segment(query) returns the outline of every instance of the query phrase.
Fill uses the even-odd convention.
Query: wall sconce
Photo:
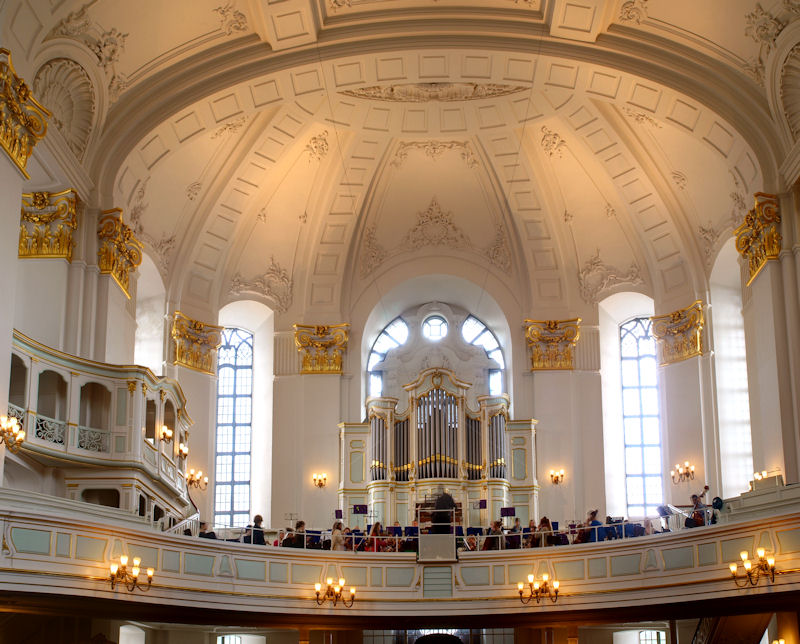
[[[542,574],[542,582],[534,581],[534,577],[531,573],[528,578],[529,595],[525,598],[523,581],[517,584],[520,600],[524,604],[530,603],[532,599],[535,599],[537,604],[544,598],[549,598],[553,603],[557,602],[559,593],[560,582],[556,580],[550,582],[548,573]]]
[[[188,446],[184,443],[182,441],[179,445],[178,450],[178,456],[182,459],[184,459],[188,456],[189,450]]]
[[[208,476],[203,476],[202,470],[195,471],[195,469],[191,469],[185,474],[187,486],[197,488],[204,491],[208,485]]]
[[[160,440],[164,442],[168,442],[168,443],[172,441],[174,432],[166,425],[162,425],[160,432]]]
[[[325,487],[327,483],[327,476],[324,472],[320,474],[314,473],[312,477],[313,482],[316,487],[321,488]]]
[[[683,466],[676,464],[675,469],[670,471],[670,475],[672,478],[673,483],[677,484],[691,480],[694,480],[695,476],[695,465],[690,465],[689,461],[685,461]]]
[[[753,478],[755,481],[759,481],[763,479],[767,478],[767,471],[765,470],[760,472],[756,472],[753,474]]]
[[[321,606],[329,599],[334,607],[339,601],[346,607],[351,607],[354,601],[356,588],[350,587],[349,599],[344,596],[344,590],[345,578],[338,578],[338,584],[334,584],[333,578],[327,578],[326,581],[327,586],[326,590],[322,593],[322,586],[319,582],[315,584],[316,599],[317,604]]]
[[[550,470],[549,474],[552,484],[557,485],[564,481],[565,469],[561,469],[558,471],[554,470]]]
[[[758,584],[762,576],[769,577],[770,582],[774,582],[775,572],[775,562],[774,557],[765,557],[765,548],[758,548],[756,552],[759,561],[751,562],[748,558],[748,551],[740,551],[741,564],[744,572],[744,576],[738,576],[738,568],[739,562],[730,564],[729,567],[734,581],[738,587],[745,587],[749,584],[754,586]]]
[[[785,644],[785,640],[782,638],[774,640],[773,640],[772,644]]]
[[[145,585],[139,581],[141,559],[135,556],[133,560],[133,565],[130,571],[127,570],[128,556],[121,554],[119,564],[111,563],[109,571],[109,579],[113,590],[117,584],[123,584],[129,592],[133,592],[137,588],[146,593],[150,588],[154,572],[153,568],[146,568],[147,581]]]
[[[25,432],[20,425],[18,420],[14,417],[0,416],[0,444],[5,443],[6,447],[10,452],[15,453],[20,449],[25,436]]]

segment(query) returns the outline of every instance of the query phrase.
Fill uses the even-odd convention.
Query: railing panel
[[[66,421],[61,421],[38,414],[36,416],[34,436],[42,440],[59,445],[65,445],[66,439]]]
[[[78,437],[77,444],[79,448],[100,453],[110,453],[110,431],[98,429],[82,426],[78,426]]]

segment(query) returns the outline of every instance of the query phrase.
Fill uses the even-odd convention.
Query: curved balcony
[[[14,330],[8,414],[17,418],[27,433],[21,453],[45,466],[62,468],[65,472],[65,497],[77,499],[111,491],[119,494],[119,507],[157,520],[168,515],[176,520],[184,517],[189,503],[184,475],[185,464],[176,447],[187,442],[191,420],[187,413],[185,396],[177,382],[156,376],[146,367],[108,364],[80,358],[49,348]],[[173,431],[173,441],[159,441],[159,431],[165,424]]]
[[[536,549],[459,553],[457,561],[418,563],[415,553],[363,553],[297,550],[202,539],[149,531],[119,516],[83,515],[71,507],[53,508],[45,497],[28,502],[28,496],[5,489],[0,494],[0,511],[5,545],[0,554],[0,586],[20,602],[26,593],[58,594],[60,603],[88,595],[95,603],[113,599],[116,610],[151,618],[162,617],[164,608],[185,616],[193,609],[217,610],[240,623],[276,623],[299,615],[308,623],[340,623],[351,619],[379,623],[430,624],[461,623],[490,613],[495,623],[516,624],[549,623],[589,616],[665,618],[677,614],[699,616],[711,606],[725,600],[726,611],[772,611],[796,605],[800,584],[800,514],[796,511],[769,519],[744,519],[721,524],[621,541]],[[728,567],[743,549],[751,553],[761,546],[776,558],[776,579],[742,587],[735,585]],[[112,590],[108,577],[110,564],[123,554],[141,557],[141,566],[155,568],[153,587],[146,593]],[[540,579],[544,572],[561,581],[559,600],[521,605],[515,584],[532,574]],[[350,608],[316,605],[313,585],[328,577],[343,578],[357,589],[355,604]]]

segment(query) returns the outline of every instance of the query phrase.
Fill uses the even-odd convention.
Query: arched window
[[[215,488],[215,526],[246,526],[250,513],[252,406],[253,354],[253,335],[246,331],[234,328],[226,328],[223,333],[221,346],[218,351],[218,379]]]
[[[644,630],[638,632],[639,638],[639,644],[665,644],[666,640],[666,635],[664,631],[648,630]]]
[[[409,327],[402,318],[398,317],[385,327],[374,343],[368,359],[367,369],[369,376],[369,396],[381,396],[383,391],[382,371],[376,370],[377,365],[382,362],[390,350],[403,345],[407,341],[409,334]]]
[[[503,390],[502,370],[504,370],[505,366],[502,350],[496,337],[482,321],[471,315],[465,319],[461,330],[464,341],[473,345],[482,347],[486,352],[489,358],[495,361],[499,368],[489,370],[489,395],[499,395]]]
[[[627,513],[629,517],[654,516],[657,512],[657,506],[663,504],[660,427],[656,362],[656,345],[651,331],[652,323],[648,317],[638,317],[624,323],[619,327],[622,397],[622,407],[625,453],[625,474]]]

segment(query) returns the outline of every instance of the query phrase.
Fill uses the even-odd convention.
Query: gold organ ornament
[[[215,371],[214,358],[215,352],[221,343],[223,327],[208,324],[189,318],[177,310],[174,314],[171,334],[175,344],[175,356],[174,363],[205,373],[213,375]]]
[[[11,52],[7,49],[0,47],[0,144],[11,160],[19,169],[26,179],[31,179],[26,170],[27,161],[37,142],[45,136],[47,129],[47,120],[52,114],[33,97],[27,84],[16,75],[11,59]]]
[[[325,373],[330,374],[341,374],[343,354],[347,347],[349,336],[349,324],[344,323],[335,325],[305,325],[297,324],[293,325],[295,333],[295,344],[302,358],[301,374]]]
[[[697,300],[691,306],[663,315],[651,317],[652,325],[652,332],[658,344],[659,362],[662,366],[682,361],[695,356],[700,356],[704,354],[702,331],[704,326],[703,301]]]
[[[98,224],[98,237],[99,241],[98,256],[98,264],[101,274],[110,274],[130,300],[129,284],[130,280],[130,272],[136,269],[142,262],[142,243],[134,237],[132,229],[123,222],[122,209],[116,208],[103,212]]]
[[[542,370],[574,370],[574,349],[580,336],[580,327],[581,317],[568,320],[539,320],[525,319],[525,336],[531,351],[531,371]]]
[[[74,248],[73,231],[77,229],[78,196],[75,190],[69,189],[56,193],[40,192],[22,193],[22,202],[18,254],[19,258],[62,258],[71,263]]]
[[[778,259],[781,248],[782,237],[779,231],[781,220],[777,195],[759,192],[754,195],[755,206],[746,214],[743,223],[733,231],[736,238],[736,249],[748,262],[748,281],[746,285],[750,285],[769,259]]]

